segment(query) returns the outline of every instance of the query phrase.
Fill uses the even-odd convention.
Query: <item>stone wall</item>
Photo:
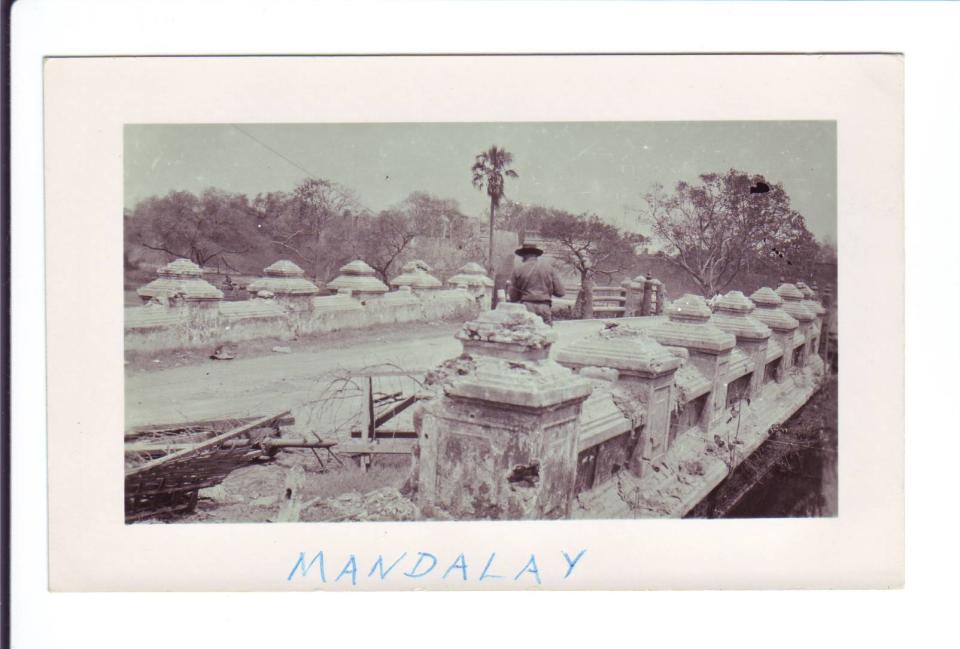
[[[418,438],[413,479],[420,508],[439,508],[460,519],[587,518],[684,515],[766,439],[770,427],[785,420],[808,400],[823,375],[823,363],[813,350],[823,319],[814,296],[785,284],[774,291],[768,288],[755,292],[756,302],[735,290],[716,300],[712,311],[702,296],[685,295],[666,306],[666,316],[611,320],[601,332],[552,351],[557,333],[518,305],[504,303],[465,325],[458,336],[463,344],[463,354],[440,367],[428,377],[432,390],[414,414]]]
[[[481,267],[468,263],[470,276],[444,287],[419,267],[413,271],[417,275],[411,283],[403,279],[393,291],[374,277],[374,271],[362,261],[355,261],[341,268],[342,275],[327,285],[338,292],[333,295],[321,296],[317,287],[303,276],[303,271],[290,261],[281,260],[264,270],[264,276],[247,286],[251,299],[239,301],[223,301],[223,293],[205,281],[199,268],[187,260],[178,260],[160,269],[158,279],[138,290],[144,305],[125,308],[125,349],[130,352],[152,353],[173,350],[205,348],[221,344],[272,338],[286,339],[387,324],[450,319],[466,320],[477,315],[490,302]]]

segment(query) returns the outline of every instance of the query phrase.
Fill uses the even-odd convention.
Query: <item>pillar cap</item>
[[[481,353],[486,347],[491,355],[503,355],[492,350],[514,351],[519,359],[530,357],[526,352],[539,351],[549,352],[549,348],[557,339],[557,333],[538,316],[532,313],[521,303],[500,302],[496,309],[481,312],[475,320],[465,323],[455,337],[463,343],[465,353],[468,347]]]
[[[580,339],[570,346],[558,351],[556,358],[563,365],[575,367],[604,367],[616,369],[620,373],[633,373],[650,379],[671,373],[681,366],[682,359],[668,350],[653,338],[645,330],[609,321],[606,327],[595,335]]]
[[[349,289],[354,292],[365,293],[386,293],[389,289],[385,284],[376,278],[374,269],[361,260],[355,260],[341,267],[341,275],[327,284],[327,289],[338,290],[342,288]]]
[[[733,348],[737,342],[735,336],[723,331],[708,322],[712,314],[703,297],[690,294],[686,294],[670,303],[666,310],[670,319],[652,326],[647,330],[660,344],[681,347],[709,354],[721,354]]]
[[[815,314],[802,303],[803,299],[803,294],[795,285],[788,283],[784,283],[779,286],[776,292],[784,301],[782,309],[801,323],[811,322],[816,318]]]
[[[666,310],[669,320],[675,322],[693,322],[706,323],[712,315],[711,311],[705,300],[702,296],[695,295],[687,293],[680,298],[672,301]]]
[[[785,333],[795,330],[799,325],[797,320],[781,308],[784,302],[782,298],[769,287],[762,287],[753,293],[750,298],[757,307],[751,315],[775,332]]]
[[[199,302],[219,300],[223,298],[224,293],[202,278],[202,270],[198,265],[187,259],[179,258],[158,269],[158,278],[137,290],[138,295],[145,300],[156,297],[172,297],[176,295],[182,296],[185,301]]]
[[[763,287],[756,290],[749,298],[753,303],[759,307],[778,307],[783,304],[783,299],[774,291],[769,287]]]
[[[769,338],[771,334],[770,328],[760,320],[754,318],[750,315],[755,309],[754,305],[741,291],[730,291],[719,299],[716,303],[716,310],[711,318],[710,322],[725,332],[733,334],[738,340],[758,342]]]
[[[442,285],[438,279],[419,266],[410,266],[414,262],[410,262],[404,266],[404,272],[391,280],[390,284],[395,287],[409,286],[414,289],[421,289],[440,288]]]
[[[470,262],[461,267],[459,273],[449,278],[446,283],[457,286],[475,286],[494,287],[494,281],[486,275],[485,268],[474,262]]]
[[[319,293],[319,289],[315,284],[304,277],[304,271],[292,261],[286,260],[278,260],[263,270],[264,276],[247,284],[247,291],[252,294],[256,294],[262,291],[268,291],[280,296],[289,296],[296,295],[311,296]]]
[[[503,302],[494,310],[483,312],[474,320],[465,324],[455,337],[463,343],[464,354],[472,360],[472,369],[462,374],[452,375],[444,385],[444,391],[450,397],[489,402],[513,410],[535,410],[586,399],[592,390],[590,383],[576,376],[568,369],[548,358],[550,346],[556,341],[556,332],[521,304]]]

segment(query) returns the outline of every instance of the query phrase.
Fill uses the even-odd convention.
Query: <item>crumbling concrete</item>
[[[435,375],[437,397],[422,402],[413,416],[419,440],[416,465],[417,505],[441,508],[457,519],[563,518],[569,515],[573,498],[577,456],[577,426],[582,404],[592,391],[589,383],[547,357],[557,334],[521,305],[506,302],[465,325],[457,335],[463,346],[463,355],[455,367]]]

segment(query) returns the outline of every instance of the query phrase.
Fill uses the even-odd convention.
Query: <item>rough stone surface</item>
[[[422,519],[421,513],[417,505],[402,495],[395,487],[385,487],[363,494],[353,492],[319,502],[307,508],[301,513],[300,520],[309,521],[341,522],[346,521],[413,521]]]
[[[485,519],[559,518],[568,515],[572,500],[577,454],[577,424],[582,404],[591,392],[591,384],[547,357],[556,333],[520,304],[503,303],[494,311],[484,313],[457,333],[465,351],[459,358],[442,365],[427,377],[437,397],[422,401],[413,417],[418,436],[416,481],[418,505],[441,508],[458,518]]]

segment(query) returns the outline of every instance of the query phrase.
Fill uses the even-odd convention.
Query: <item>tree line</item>
[[[690,277],[707,297],[725,290],[742,274],[768,274],[771,283],[809,275],[811,264],[836,262],[835,250],[818,243],[782,186],[759,175],[736,170],[700,175],[697,182],[679,182],[670,190],[657,185],[644,195],[646,206],[636,211],[638,222],[646,225],[652,237],[616,228],[594,213],[573,213],[560,208],[518,203],[507,198],[508,185],[522,181],[509,152],[495,145],[477,155],[470,170],[473,187],[486,193],[490,202],[488,222],[464,214],[457,201],[417,191],[395,206],[376,212],[367,209],[351,189],[328,179],[306,178],[293,189],[249,196],[210,188],[197,195],[183,190],[146,198],[125,212],[125,262],[130,266],[150,255],[155,262],[183,256],[204,267],[218,267],[229,272],[255,274],[278,258],[291,258],[317,282],[329,281],[349,260],[364,259],[384,282],[396,275],[404,260],[426,258],[441,274],[451,274],[466,261],[481,261],[500,281],[509,271],[512,248],[507,242],[499,252],[494,250],[495,230],[515,233],[519,239],[532,234],[549,243],[552,257],[580,280],[577,311],[589,318],[594,281],[639,274],[641,250],[653,240],[659,247],[658,255]]]

